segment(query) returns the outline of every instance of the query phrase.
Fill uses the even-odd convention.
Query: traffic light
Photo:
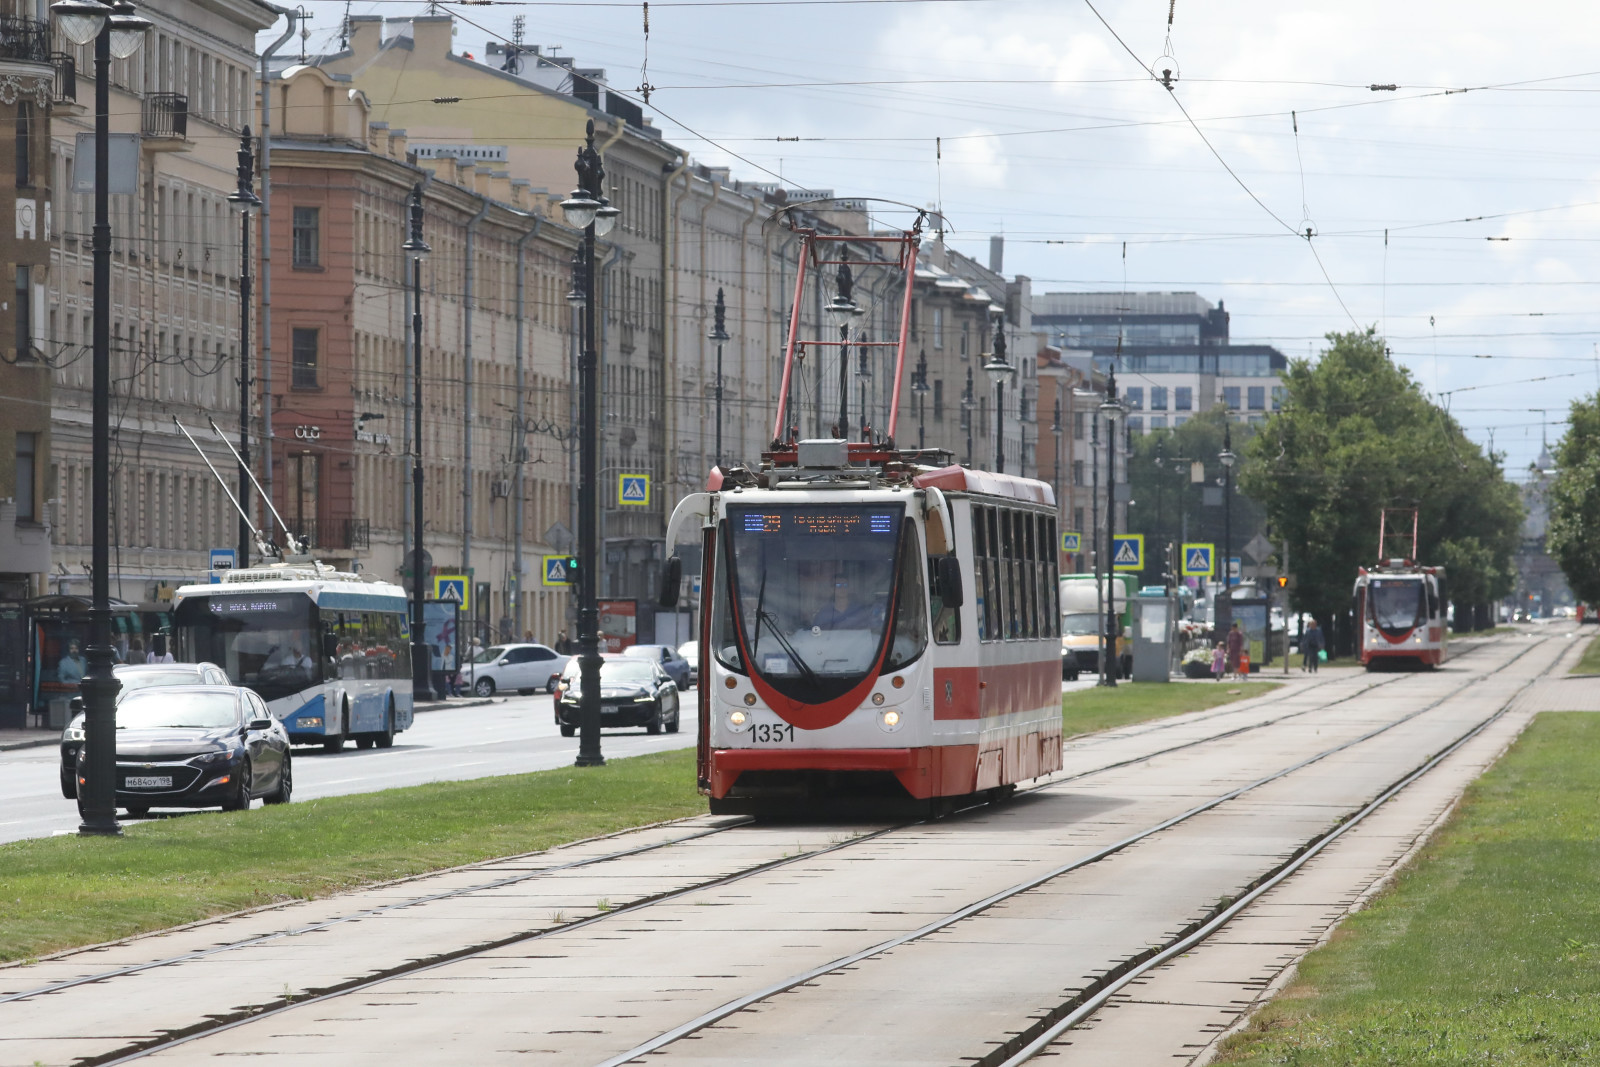
[[[1287,575],[1279,575],[1277,578],[1277,583],[1280,588],[1286,588],[1288,584],[1289,579]]]
[[[563,563],[569,583],[576,584],[579,576],[579,557],[575,555],[564,557]]]

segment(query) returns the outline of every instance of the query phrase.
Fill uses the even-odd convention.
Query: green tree
[[[1545,549],[1561,568],[1576,597],[1590,605],[1600,604],[1600,394],[1572,402],[1567,432],[1554,452],[1558,470],[1547,491],[1550,511]]]
[[[1407,370],[1390,360],[1383,340],[1372,330],[1328,334],[1329,345],[1318,360],[1292,360],[1286,379],[1287,398],[1282,411],[1272,416],[1246,448],[1240,483],[1266,510],[1276,540],[1289,542],[1291,569],[1298,582],[1290,603],[1326,619],[1347,611],[1357,568],[1377,562],[1380,512],[1385,507],[1418,508],[1417,562],[1446,565],[1450,597],[1458,604],[1481,604],[1510,592],[1514,580],[1513,563],[1523,512],[1515,487],[1505,480],[1497,457],[1485,454],[1447,413],[1429,401]],[[1390,556],[1409,551],[1409,528],[1385,547]]]

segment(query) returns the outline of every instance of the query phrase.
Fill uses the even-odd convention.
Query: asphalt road
[[[579,739],[561,737],[553,721],[550,695],[498,698],[494,704],[418,713],[414,726],[397,737],[393,748],[359,750],[351,743],[339,754],[327,754],[314,747],[294,750],[295,798],[299,800],[367,792],[444,780],[467,780],[571,765]],[[75,802],[62,798],[58,781],[59,751],[54,746],[0,752],[0,842],[75,831],[79,821]],[[681,694],[683,712],[681,733],[648,736],[642,728],[604,732],[601,747],[608,757],[620,757],[694,746],[696,739],[694,709],[697,694],[693,689]]]

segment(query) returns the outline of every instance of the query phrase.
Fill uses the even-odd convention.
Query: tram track
[[[736,882],[870,841],[924,822],[917,820],[894,824],[826,846],[741,869],[663,893],[638,898],[584,918],[461,947],[331,985],[204,1019],[188,1026],[163,1032],[160,1038],[77,1060],[84,1064],[129,1063],[170,1048],[303,1007],[366,990],[397,978],[415,975],[502,948],[569,933],[615,917]],[[205,949],[122,967],[0,996],[2,1005],[208,958],[417,906],[503,888],[569,870],[590,867],[712,837],[749,824],[745,819],[660,841],[374,907]],[[941,929],[1069,871],[1104,858],[1248,792],[1423,715],[1484,678],[1477,673],[1442,697],[1392,722],[1199,805],[1075,861],[965,907],[935,923],[816,968],[780,985],[786,989]],[[1338,705],[1408,677],[1399,675],[1315,705],[1033,785],[1018,792],[1031,793],[1265,728]],[[669,1032],[673,1036],[606,1061],[618,1064],[670,1043],[781,989],[775,985],[741,998]],[[1537,646],[1532,644],[1489,673],[1506,669]]]

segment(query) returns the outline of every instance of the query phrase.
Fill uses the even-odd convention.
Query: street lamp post
[[[424,605],[425,587],[423,537],[423,499],[424,475],[422,454],[423,442],[423,338],[421,271],[423,261],[431,250],[423,238],[422,184],[413,187],[410,206],[408,239],[402,244],[402,251],[410,259],[412,288],[413,379],[412,528],[412,562],[411,647],[414,700],[431,700],[435,697],[431,687],[431,652],[424,633]]]
[[[838,328],[840,345],[838,386],[839,394],[839,416],[836,428],[836,437],[843,440],[849,440],[848,410],[849,353],[850,322],[864,311],[853,300],[853,275],[848,264],[841,263],[836,273],[836,294],[825,309]],[[864,427],[867,415],[863,399],[861,418]]]
[[[925,415],[926,395],[929,390],[925,349],[920,351],[917,365],[913,375],[912,389],[917,398],[918,408],[918,447],[919,451],[925,448]]]
[[[716,342],[715,421],[715,465],[720,465],[723,457],[723,400],[724,392],[723,369],[723,344],[730,339],[725,327],[726,308],[723,289],[719,286],[714,309],[714,324],[708,338]]]
[[[1061,401],[1058,386],[1053,408],[1053,421],[1050,429],[1054,440],[1054,457],[1052,465],[1052,490],[1058,511],[1058,528],[1064,517],[1061,500],[1061,445],[1063,433]],[[1059,558],[1061,547],[1059,540],[1053,550]]]
[[[972,430],[973,414],[976,404],[974,395],[973,369],[969,366],[967,370],[965,387],[960,402],[963,413],[966,435],[966,465],[970,467],[973,461],[973,434]]]
[[[1115,596],[1116,561],[1114,549],[1115,505],[1115,457],[1117,441],[1117,421],[1126,411],[1118,399],[1114,367],[1108,375],[1106,398],[1099,408],[1107,423],[1107,475],[1106,570],[1107,580],[1105,648],[1102,658],[1104,670],[1100,685],[1116,687],[1118,667],[1117,640],[1119,633]]]
[[[122,834],[115,818],[115,704],[120,685],[113,672],[109,603],[110,337],[109,114],[109,65],[112,58],[127,58],[138,50],[151,23],[134,14],[129,2],[108,6],[95,0],[60,0],[50,7],[60,32],[77,46],[94,42],[95,78],[95,165],[93,249],[92,404],[92,597],[86,674],[81,683],[85,714],[84,771],[79,789],[81,822],[78,832],[84,836],[116,836]]]
[[[1164,484],[1162,478],[1164,467],[1164,437],[1157,440],[1154,462],[1156,467],[1157,511],[1155,530],[1157,542],[1163,547],[1163,587],[1169,586],[1170,558],[1166,551],[1165,547],[1169,542],[1164,538],[1163,507]]]
[[[1224,448],[1218,458],[1224,469],[1224,510],[1225,522],[1222,566],[1225,589],[1230,589],[1232,584],[1231,567],[1231,472],[1237,458],[1231,449],[1231,426],[1225,422]]]
[[[1006,382],[1015,376],[1017,369],[1006,361],[1006,345],[1003,317],[996,317],[992,358],[984,364],[983,368],[996,390],[996,418],[997,428],[995,469],[997,473],[1004,473],[1005,460],[1004,447],[1004,391]]]
[[[253,189],[254,153],[250,127],[246,125],[242,132],[237,158],[237,189],[226,197],[230,206],[239,213],[241,221],[241,265],[239,285],[240,308],[239,315],[239,378],[240,400],[239,435],[239,504],[241,511],[238,528],[238,566],[242,568],[250,565],[251,528],[245,516],[249,513],[249,495],[250,480],[249,421],[252,395],[252,381],[250,375],[250,313],[251,297],[250,246],[251,212],[262,204]]]
[[[600,732],[600,665],[597,594],[599,554],[598,538],[599,382],[596,335],[597,301],[595,267],[595,239],[609,232],[620,213],[603,194],[604,171],[601,158],[594,146],[594,125],[592,119],[587,126],[585,145],[578,150],[576,162],[577,187],[560,206],[567,224],[583,230],[582,259],[583,308],[579,368],[580,421],[580,458],[578,531],[579,579],[578,633],[580,676],[580,744],[575,766],[603,766]]]

